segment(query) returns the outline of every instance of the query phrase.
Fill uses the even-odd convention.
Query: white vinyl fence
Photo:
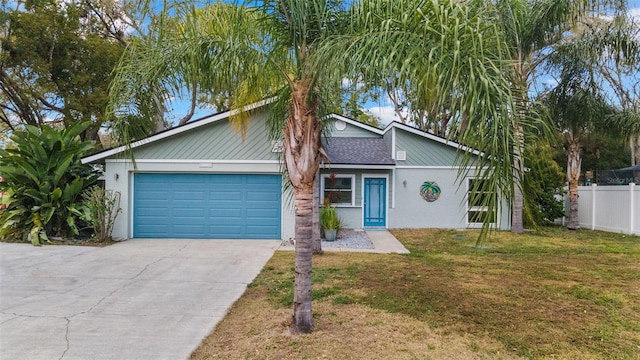
[[[584,228],[620,233],[640,235],[640,186],[632,183],[626,186],[599,186],[595,185],[579,187],[579,208],[578,213],[580,226]],[[566,208],[568,213],[568,195],[565,200]]]

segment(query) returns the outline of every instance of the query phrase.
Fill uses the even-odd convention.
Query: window
[[[496,211],[489,212],[488,208],[490,203],[497,204],[497,194],[489,192],[484,189],[486,186],[486,180],[482,180],[468,179],[467,204],[467,222],[470,224],[482,224],[487,217],[490,217],[489,222],[495,224],[497,221]]]
[[[322,174],[321,185],[321,201],[323,204],[327,202],[334,205],[341,206],[355,206],[355,192],[354,188],[355,182],[355,175],[335,174]]]

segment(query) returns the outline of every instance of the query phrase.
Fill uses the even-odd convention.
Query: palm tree
[[[352,10],[349,29],[341,27],[345,16],[340,2],[333,0],[300,1],[299,0],[263,1],[258,9],[219,3],[207,7],[179,6],[168,11],[171,15],[157,21],[153,41],[132,42],[119,66],[111,94],[115,115],[154,111],[152,95],[161,87],[175,94],[185,89],[237,109],[266,97],[276,95],[269,109],[274,131],[284,138],[284,165],[295,196],[296,237],[294,310],[291,325],[292,333],[306,333],[312,331],[311,292],[313,183],[322,155],[320,138],[322,127],[323,102],[332,96],[327,90],[335,89],[345,74],[354,78],[376,79],[379,73],[395,73],[401,81],[411,82],[421,91],[443,90],[429,97],[437,108],[446,103],[453,113],[462,114],[474,126],[474,131],[464,131],[460,140],[486,151],[476,161],[469,156],[460,158],[461,169],[466,169],[473,162],[478,175],[483,176],[490,191],[502,190],[507,196],[511,178],[510,151],[513,140],[509,125],[509,83],[504,74],[504,55],[497,28],[489,20],[480,0],[464,3],[456,0],[442,1],[403,0],[399,1],[368,0],[357,3]],[[491,211],[498,208],[497,197],[486,197]],[[244,118],[241,113],[232,121],[242,129]],[[483,234],[487,232],[489,221],[487,216]],[[457,94],[455,101],[450,101],[451,93]],[[122,131],[127,134],[129,126],[122,126]],[[468,174],[461,170],[462,178]]]
[[[601,19],[589,25],[588,31],[580,38],[578,45],[585,44],[591,44],[587,46],[579,46],[581,57],[589,59],[594,69],[598,74],[603,84],[599,85],[600,91],[606,92],[610,89],[612,94],[610,101],[617,104],[618,110],[614,122],[621,128],[622,132],[629,141],[631,156],[630,162],[631,166],[640,164],[640,84],[637,80],[640,76],[640,19],[635,19],[627,13],[616,17]],[[577,46],[567,46],[571,50]]]
[[[612,5],[615,9],[623,8],[626,1],[588,0],[499,0],[495,2],[498,9],[496,23],[500,25],[504,37],[509,47],[509,56],[512,62],[511,81],[515,107],[513,123],[513,128],[516,141],[513,148],[514,192],[512,207],[512,232],[523,233],[523,199],[521,186],[523,169],[522,155],[524,146],[524,131],[523,126],[530,104],[528,93],[531,85],[535,80],[535,71],[547,58],[552,52],[552,46],[564,40],[567,32],[589,17],[596,16],[595,12],[603,6]]]
[[[509,112],[511,97],[509,79],[506,75],[510,63],[506,45],[501,38],[501,32],[493,20],[495,9],[480,1],[371,0],[358,3],[352,10],[350,26],[347,32],[324,43],[318,53],[321,63],[332,61],[340,66],[340,73],[368,84],[378,84],[382,89],[391,77],[397,84],[406,84],[416,98],[420,98],[425,109],[446,109],[459,120],[449,122],[449,134],[458,134],[457,141],[482,151],[479,158],[473,158],[470,152],[461,152],[459,159],[461,180],[468,176],[481,177],[486,181],[474,182],[474,186],[482,186],[484,191],[495,193],[500,189],[501,194],[510,199],[512,184],[511,148],[514,140]],[[499,206],[497,197],[485,197],[491,213],[497,213]],[[490,227],[491,218],[486,216],[481,239]]]
[[[577,65],[580,60],[571,62],[568,68],[564,68],[560,83],[546,96],[551,115],[557,131],[562,135],[567,153],[567,163],[566,176],[569,186],[569,216],[567,228],[571,230],[576,230],[580,228],[578,214],[578,188],[581,172],[581,144],[585,137],[595,131],[605,131],[606,118],[613,112],[601,95],[593,91],[594,87],[589,83],[592,79],[583,66],[581,70]]]
[[[155,89],[164,88],[175,94],[185,89],[231,108],[239,108],[270,96],[277,95],[275,102],[270,106],[270,118],[274,129],[284,141],[283,159],[295,199],[295,236],[296,240],[294,309],[291,325],[291,333],[309,333],[313,326],[311,303],[312,231],[313,185],[321,158],[322,105],[319,94],[323,84],[319,83],[319,75],[324,69],[311,67],[309,61],[317,45],[333,31],[337,31],[342,18],[339,3],[329,0],[308,1],[281,0],[265,1],[253,8],[222,3],[215,3],[205,8],[197,8],[191,5],[180,5],[166,11],[165,18],[157,22],[154,41],[139,41],[131,44],[120,65],[111,94],[116,115],[123,113],[152,111],[158,107],[144,105],[154,100],[147,94],[156,93]],[[239,116],[231,120],[241,128],[246,127],[246,114],[241,111]],[[125,133],[131,128],[125,125],[122,129]]]
[[[566,178],[569,184],[569,220],[567,228],[578,229],[578,186],[581,170],[581,144],[584,137],[590,133],[610,133],[616,136],[628,136],[633,141],[636,134],[640,133],[640,125],[636,99],[633,94],[637,86],[635,79],[640,69],[640,46],[637,37],[639,29],[625,14],[609,19],[594,19],[583,26],[579,35],[557,47],[549,57],[548,69],[559,73],[558,85],[545,96],[557,131],[563,135],[568,155]]]

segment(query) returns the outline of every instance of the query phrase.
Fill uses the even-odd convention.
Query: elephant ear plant
[[[48,236],[63,236],[78,235],[77,219],[84,215],[86,208],[83,204],[82,194],[85,189],[96,182],[98,176],[91,166],[81,164],[81,157],[94,148],[94,142],[79,140],[79,136],[91,123],[77,123],[61,132],[45,125],[40,129],[27,124],[22,131],[14,131],[8,148],[0,150],[0,173],[4,179],[0,184],[0,190],[6,192],[1,201],[4,208],[0,214],[0,238],[9,238],[25,241],[29,240],[36,246],[49,241]]]

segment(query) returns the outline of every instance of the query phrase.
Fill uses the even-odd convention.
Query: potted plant
[[[336,208],[329,205],[321,207],[320,213],[320,217],[319,221],[324,233],[324,236],[327,241],[335,241],[337,236],[337,232],[342,226],[342,221],[337,212]]]

